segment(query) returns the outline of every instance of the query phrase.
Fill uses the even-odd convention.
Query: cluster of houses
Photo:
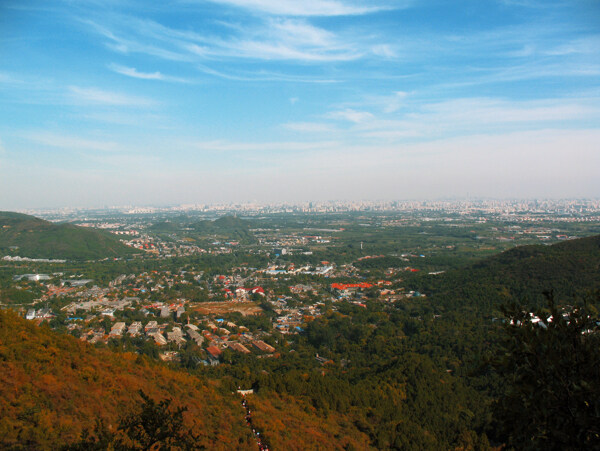
[[[93,344],[99,342],[107,343],[111,339],[120,339],[126,336],[133,337],[145,337],[154,341],[157,346],[161,347],[169,345],[173,345],[179,348],[184,345],[190,340],[200,347],[204,345],[207,359],[204,363],[214,365],[219,364],[219,359],[223,351],[228,348],[234,351],[249,355],[253,350],[264,356],[271,356],[276,352],[275,348],[252,334],[243,326],[238,327],[235,323],[218,319],[219,327],[211,321],[205,322],[203,330],[196,324],[175,325],[171,327],[167,324],[159,324],[157,320],[150,320],[145,325],[140,321],[134,321],[128,325],[123,321],[115,322],[108,333],[101,327],[90,329],[81,335],[80,339]],[[169,360],[177,359],[177,351],[165,351],[162,355]]]

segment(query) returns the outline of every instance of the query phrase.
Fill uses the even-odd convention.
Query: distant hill
[[[172,233],[178,231],[184,226],[178,222],[168,221],[161,221],[151,225],[149,228],[150,231],[157,232]]]
[[[543,245],[533,245],[517,247],[463,268],[453,270],[438,276],[429,276],[421,280],[423,290],[431,295],[434,299],[448,305],[470,305],[494,308],[505,302],[513,300],[520,301],[526,300],[539,305],[544,303],[543,292],[553,290],[558,299],[585,295],[600,289],[600,235],[561,242],[551,246]]]
[[[123,244],[113,235],[104,231],[76,226],[71,224],[56,224],[28,215],[10,212],[0,212],[0,255],[17,255],[22,257],[77,260],[98,259],[109,257],[122,257],[133,254],[133,249]]]
[[[225,237],[236,240],[253,240],[254,236],[250,231],[250,226],[248,222],[235,216],[228,215],[212,221],[208,220],[204,220],[193,223],[191,226],[194,230],[201,234],[212,234]]]

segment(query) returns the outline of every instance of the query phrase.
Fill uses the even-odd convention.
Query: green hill
[[[133,250],[120,242],[117,238],[108,232],[76,226],[71,224],[56,224],[28,215],[10,212],[0,212],[0,255],[17,255],[22,257],[77,260],[98,259],[110,257],[121,257],[133,254]]]
[[[247,242],[255,239],[250,229],[248,222],[237,217],[228,215],[217,219],[213,221],[204,220],[193,223],[191,226],[194,230],[203,235],[207,235],[209,234],[234,240],[242,240]]]
[[[544,305],[543,292],[553,290],[557,298],[572,298],[576,296],[583,296],[600,288],[600,280],[597,275],[600,270],[600,235],[561,242],[552,246],[542,245],[533,245],[517,247],[463,268],[453,270],[439,276],[425,276],[418,283],[421,290],[429,294],[433,302],[439,302],[447,307],[458,306],[466,306],[487,311],[497,309],[501,304],[512,301],[528,301],[538,305]]]

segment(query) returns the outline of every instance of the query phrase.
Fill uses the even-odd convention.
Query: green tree
[[[509,447],[516,449],[548,449],[567,450],[600,449],[600,329],[597,310],[590,303],[561,307],[556,304],[552,294],[546,294],[549,308],[532,313],[514,305],[504,310],[506,317],[504,354],[494,365],[506,384],[505,394],[495,404],[495,417],[500,440],[505,441]]]

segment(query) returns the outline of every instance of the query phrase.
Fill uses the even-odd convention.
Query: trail
[[[250,407],[249,407],[246,399],[245,394],[242,394],[242,399],[241,403],[245,410],[246,414],[244,418],[247,424],[251,430],[260,451],[269,451],[268,445],[264,441],[264,439],[261,434],[252,423],[252,415]]]

